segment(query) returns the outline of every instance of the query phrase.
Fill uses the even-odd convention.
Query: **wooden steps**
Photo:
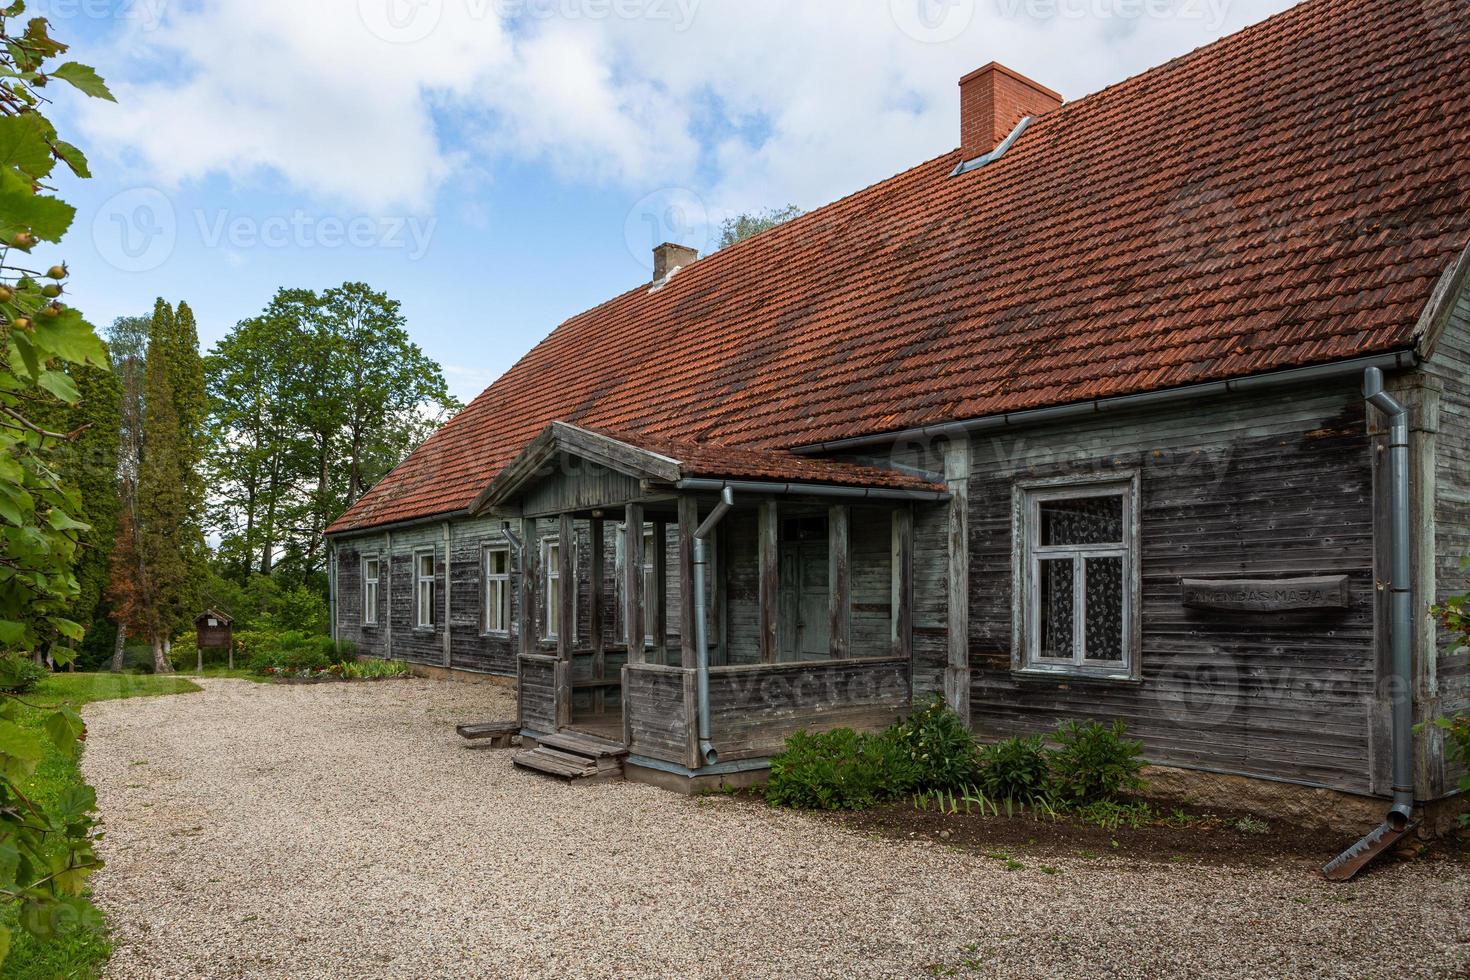
[[[517,767],[568,780],[619,778],[622,774],[622,762],[628,753],[623,745],[590,735],[570,731],[544,737],[534,749],[516,754],[513,761]]]
[[[461,737],[469,741],[488,741],[488,745],[493,748],[508,748],[520,733],[520,725],[515,721],[505,721],[476,724],[458,725],[455,730]]]

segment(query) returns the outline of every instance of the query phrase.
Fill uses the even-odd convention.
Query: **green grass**
[[[16,723],[39,730],[46,715],[63,703],[79,708],[88,702],[199,691],[200,687],[179,674],[162,676],[118,674],[59,673],[44,679],[34,692],[21,696],[22,708]],[[106,935],[80,929],[45,943],[17,930],[11,951],[0,970],[2,978],[24,978],[93,977],[98,973],[112,950]],[[48,752],[22,791],[45,806],[56,799],[67,787],[82,785],[78,753],[58,751],[48,739],[42,738]],[[4,912],[6,924],[14,924],[14,912]]]

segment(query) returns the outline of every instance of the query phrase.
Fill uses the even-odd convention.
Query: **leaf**
[[[85,635],[85,629],[79,624],[71,620],[60,617],[47,617],[50,624],[63,636],[74,641],[81,641]]]
[[[90,324],[85,321],[77,311],[67,308],[55,317],[36,317],[34,332],[29,336],[32,343],[55,356],[72,363],[88,363],[98,366],[107,365],[105,348]]]
[[[43,723],[45,730],[55,746],[62,751],[70,750],[84,730],[84,723],[78,714],[71,708],[64,708],[48,716]]]
[[[75,216],[75,208],[54,197],[30,193],[12,188],[0,190],[0,232],[8,239],[20,232],[29,231],[38,239],[57,242],[69,228]]]
[[[45,756],[44,748],[35,734],[13,722],[0,719],[0,753],[26,763],[37,762]]]
[[[9,646],[19,646],[25,636],[27,631],[25,624],[10,620],[0,619],[0,645]]]
[[[20,526],[23,522],[23,517],[20,509],[15,502],[8,496],[0,493],[0,518],[13,525]]]
[[[54,159],[51,148],[48,144],[49,127],[35,113],[0,117],[0,165],[15,167],[31,178],[42,178],[48,175],[54,167]]]
[[[73,530],[86,531],[91,529],[91,525],[78,521],[62,510],[54,508],[49,511],[47,518],[48,524],[53,530],[62,531]]]
[[[91,174],[86,157],[80,149],[70,143],[57,139],[52,142],[52,149],[59,158],[64,161],[76,176],[82,178],[90,178]]]
[[[3,964],[7,957],[10,949],[11,941],[11,930],[5,926],[0,926],[0,964]]]
[[[80,401],[81,395],[75,383],[69,376],[62,372],[52,370],[42,371],[37,380],[38,385],[58,398],[70,405],[74,405]]]
[[[50,73],[51,77],[66,81],[87,95],[111,101],[116,101],[103,80],[92,67],[75,62],[66,62],[53,69]]]

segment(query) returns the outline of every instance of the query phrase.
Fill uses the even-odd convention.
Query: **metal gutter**
[[[693,536],[693,577],[696,655],[698,734],[700,754],[706,766],[712,766],[718,762],[717,752],[712,743],[710,711],[708,625],[708,603],[706,591],[707,541],[725,515],[734,506],[734,491],[728,486],[721,491],[721,498],[707,518],[699,525]]]
[[[1323,868],[1324,873],[1330,880],[1348,880],[1377,855],[1386,850],[1414,826],[1413,705],[1413,675],[1412,652],[1414,622],[1410,514],[1409,435],[1409,409],[1385,390],[1383,372],[1377,367],[1369,367],[1364,373],[1363,398],[1388,417],[1389,426],[1388,459],[1390,492],[1388,528],[1375,527],[1375,536],[1387,530],[1389,538],[1390,564],[1390,596],[1389,623],[1391,659],[1392,805],[1381,825]]]
[[[882,488],[870,488],[812,484],[729,480],[698,478],[684,478],[675,483],[676,489],[699,492],[721,492],[728,490],[757,495],[790,495],[832,497],[850,499],[902,500],[907,501],[942,502],[951,499],[949,492]]]
[[[827,441],[796,447],[789,451],[806,454],[828,453],[905,441],[916,441],[980,431],[1072,419],[1178,401],[1341,377],[1355,376],[1370,368],[1389,370],[1415,367],[1420,360],[1414,352],[1407,350],[1330,363],[1116,397],[1097,399],[1057,406],[1003,413],[888,432]]]

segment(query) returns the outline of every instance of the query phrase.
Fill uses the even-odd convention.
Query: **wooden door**
[[[788,519],[783,524],[779,550],[778,626],[777,636],[778,658],[782,663],[830,658],[830,618],[828,604],[828,571],[829,559],[825,518]]]

